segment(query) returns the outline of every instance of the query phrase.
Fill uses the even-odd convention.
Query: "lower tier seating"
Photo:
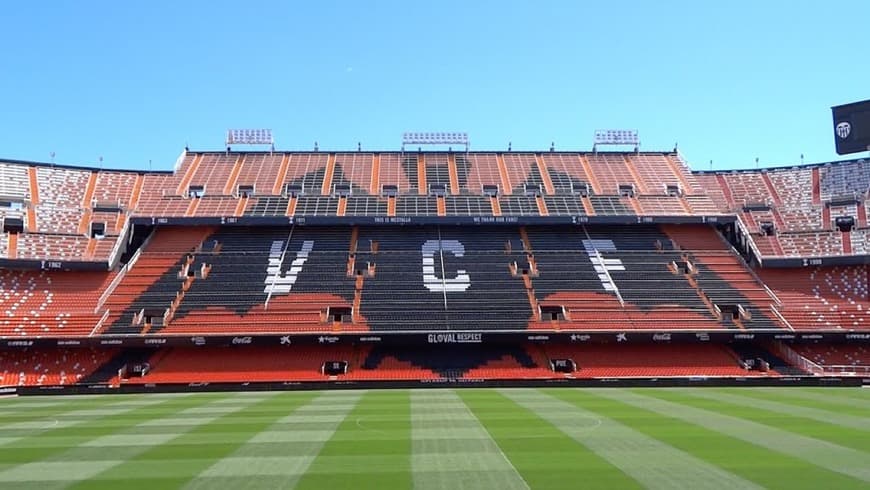
[[[842,372],[870,373],[870,348],[860,345],[832,344],[802,344],[794,347],[794,350],[804,357],[823,367],[827,372],[844,373]]]
[[[459,345],[425,346],[376,346],[369,351],[362,362],[359,370],[353,373],[351,379],[430,379],[443,378],[447,379],[470,378],[503,379],[542,377],[554,377],[546,362],[542,362],[543,358],[534,359],[526,349],[518,345]]]
[[[648,345],[626,344],[580,344],[576,345],[548,345],[542,348],[549,359],[573,359],[578,369],[572,376],[586,378],[609,377],[693,376],[744,376],[751,374],[740,363],[740,358],[727,346],[716,344],[699,344],[695,345],[673,344],[654,344]]]
[[[110,349],[94,349],[76,348],[72,349],[50,348],[29,348],[24,350],[8,350],[0,351],[0,386],[33,386],[66,385],[75,384],[82,380],[97,369],[116,353]]]
[[[352,358],[352,348],[309,346],[277,346],[268,347],[231,348],[225,347],[171,348],[158,350],[147,360],[151,368],[144,377],[131,377],[126,383],[139,383],[258,382],[309,381],[328,380],[330,377],[321,373],[321,367],[326,360],[348,360]]]

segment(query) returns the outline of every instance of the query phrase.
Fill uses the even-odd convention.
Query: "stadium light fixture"
[[[637,130],[596,130],[594,136],[593,151],[597,150],[597,145],[634,145],[636,152],[640,144]]]
[[[226,145],[238,144],[253,145],[274,145],[274,141],[271,129],[227,129]]]
[[[404,151],[406,145],[412,144],[423,145],[446,145],[455,144],[464,145],[467,153],[469,146],[469,141],[468,134],[464,132],[404,132],[402,140],[402,151]]]

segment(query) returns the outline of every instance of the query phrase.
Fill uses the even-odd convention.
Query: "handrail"
[[[142,244],[133,255],[130,260],[118,273],[106,289],[101,295],[94,310],[95,314],[99,312],[110,295],[112,294],[128,271],[129,271],[138,260],[143,250],[149,243],[154,235],[154,231],[152,231],[150,235],[144,240]]]
[[[762,281],[753,268],[749,266],[740,254],[731,246],[732,250],[757,283],[759,283],[767,293],[774,301],[776,305],[781,307],[782,303],[779,297]],[[743,224],[738,216],[736,222],[741,230],[747,237],[750,248],[759,264],[763,264],[763,260],[761,255],[755,244],[754,240]]]
[[[762,255],[756,245],[751,233],[748,230],[743,222],[741,217],[737,215],[735,223],[742,233],[748,238],[747,242],[751,251],[754,255],[759,264],[763,264],[763,259]]]
[[[856,375],[859,373],[870,373],[870,366],[864,365],[824,365],[822,367],[826,373],[831,374],[831,373],[843,375],[849,374],[850,375]]]
[[[773,313],[789,330],[793,332],[795,331],[788,320],[784,317],[776,306],[777,305],[770,305],[770,309]]]
[[[106,319],[109,315],[111,311],[107,309],[102,316],[98,321],[88,336],[89,337],[93,337],[96,333],[102,326]]]
[[[117,263],[118,256],[120,253],[122,243],[127,242],[127,236],[129,232],[131,225],[131,221],[129,215],[125,221],[124,226],[115,243],[110,254],[108,261],[108,268],[111,270]]]
[[[812,373],[817,376],[823,375],[825,371],[823,367],[801,355],[782,342],[775,341],[770,343],[771,346],[775,352],[773,353],[779,356],[803,369]]]

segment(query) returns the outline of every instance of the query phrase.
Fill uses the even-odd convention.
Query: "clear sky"
[[[57,163],[96,165],[101,155],[107,168],[171,168],[186,142],[192,149],[220,149],[227,128],[273,128],[278,149],[309,150],[317,140],[323,150],[354,150],[358,141],[368,150],[398,150],[403,131],[467,131],[474,150],[514,149],[545,150],[554,141],[558,150],[589,150],[595,129],[638,129],[644,150],[667,150],[676,143],[695,169],[734,168],[781,165],[834,159],[830,106],[870,98],[870,0],[644,1],[275,1],[77,1],[3,2],[0,18],[0,158],[48,161],[55,151]]]

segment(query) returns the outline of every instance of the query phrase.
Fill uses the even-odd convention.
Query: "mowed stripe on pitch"
[[[0,418],[0,446],[27,439],[44,432],[54,435],[57,430],[78,425],[92,420],[95,414],[102,416],[113,415],[159,403],[171,397],[158,396],[145,398],[140,396],[98,396],[93,400],[74,396],[72,400],[67,400],[67,396],[51,396],[51,403],[28,403],[23,405],[20,412]],[[189,396],[185,394],[172,396],[176,398]]]
[[[656,411],[647,406],[645,399],[625,389],[607,388],[599,389],[553,390],[555,396],[583,405],[588,410],[606,416],[647,435],[748,480],[768,488],[802,488],[815,489],[828,487],[837,488],[860,488],[862,483],[856,480],[832,471],[807,464],[803,459],[779,453],[697,424],[673,416],[665,411]],[[801,476],[797,483],[790,481],[797,474]]]
[[[172,478],[173,473],[166,468],[194,453],[201,459],[213,460],[212,454],[219,446],[216,439],[212,439],[208,445],[202,444],[193,448],[186,443],[190,438],[202,433],[209,433],[222,423],[231,422],[259,406],[270,403],[277,393],[258,393],[253,396],[238,396],[229,393],[226,398],[213,401],[207,404],[190,408],[167,417],[149,420],[134,427],[122,438],[111,439],[105,442],[122,444],[128,441],[134,446],[126,449],[127,454],[123,461],[70,487],[76,489],[119,488],[132,478],[156,488],[170,488],[188,480],[196,471],[187,460],[184,466],[188,472],[188,477],[180,480]],[[150,440],[152,444],[142,444]]]
[[[411,453],[410,393],[404,390],[367,392],[354,409],[338,427],[334,435],[326,443],[295,486],[300,489],[351,488],[385,488],[393,489],[410,488],[412,484],[410,459]]]
[[[426,490],[481,489],[528,489],[529,487],[498,446],[465,404],[452,389],[420,389],[411,391],[411,464],[414,488]]]
[[[189,405],[199,403],[187,396],[170,398],[157,397],[153,398],[138,398],[98,409],[90,408],[70,412],[68,416],[47,428],[32,427],[36,432],[28,436],[20,426],[6,430],[19,438],[0,447],[0,469],[7,469],[12,466],[42,460],[65,451],[70,447],[82,444],[88,441],[117,431],[153,416],[158,417]],[[0,429],[1,434],[5,429]]]
[[[742,407],[749,407],[766,411],[815,421],[821,423],[820,430],[829,433],[831,429],[838,429],[838,427],[828,427],[829,424],[850,429],[870,432],[870,416],[870,411],[865,412],[864,416],[857,416],[834,410],[828,410],[802,405],[800,399],[797,403],[775,398],[777,394],[763,395],[759,396],[758,392],[753,396],[708,389],[699,389],[691,392],[695,396]],[[868,442],[870,442],[870,434],[868,434]]]
[[[685,403],[700,408],[739,418],[766,426],[831,444],[835,447],[849,448],[866,453],[866,457],[870,460],[870,432],[860,431],[826,422],[822,419],[804,417],[792,414],[801,410],[782,403],[782,412],[769,403],[763,404],[750,399],[745,404],[740,398],[734,399],[735,395],[728,396],[708,389],[673,388],[658,391],[658,395],[666,397],[671,394],[682,397],[687,397]]]
[[[65,438],[50,445],[17,448],[13,445],[3,449],[19,449],[13,465],[0,472],[0,484],[7,485],[16,482],[44,489],[65,487],[67,482],[86,479],[117,464],[141,450],[140,446],[123,444],[160,444],[172,435],[144,435],[131,430],[138,423],[175,414],[180,411],[211,402],[214,398],[190,397],[169,399],[155,405],[102,418],[97,415],[90,421],[81,425],[79,440],[73,444]]]
[[[870,468],[865,464],[869,456],[865,453],[808,437],[734,416],[694,406],[698,401],[689,396],[653,389],[640,389],[629,392],[621,391],[619,400],[667,416],[671,416],[696,425],[781,453],[801,459],[810,468],[817,466],[866,482],[870,480]],[[849,484],[846,480],[835,486],[848,488]],[[606,395],[606,389],[597,389],[592,391]]]
[[[360,400],[364,392],[358,391],[340,391],[336,392],[311,392],[306,402],[289,405],[284,399],[284,409],[272,414],[271,421],[261,420],[255,426],[248,424],[233,428],[246,436],[235,449],[218,458],[211,456],[208,466],[200,471],[183,487],[190,489],[228,489],[249,488],[253,485],[258,488],[292,488],[339,426]],[[180,465],[186,466],[184,459]]]
[[[760,489],[759,485],[704,461],[692,455],[609,418],[605,415],[587,410],[575,398],[571,404],[560,396],[565,390],[555,392],[556,397],[535,389],[504,389],[501,393],[520,405],[534,412],[579,443],[585,446],[639,482],[645,488],[667,490],[682,486],[698,489]]]
[[[831,411],[841,414],[853,415],[859,417],[867,417],[870,412],[870,400],[863,401],[836,395],[838,389],[831,389],[831,394],[823,394],[809,391],[803,388],[723,388],[716,390],[725,393],[792,404],[799,406]]]
[[[485,389],[460,390],[459,395],[530,487],[550,490],[583,488],[587,489],[640,488],[638,482],[605,460],[600,456],[574,440],[543,419],[535,412],[522,407],[498,392]]]

